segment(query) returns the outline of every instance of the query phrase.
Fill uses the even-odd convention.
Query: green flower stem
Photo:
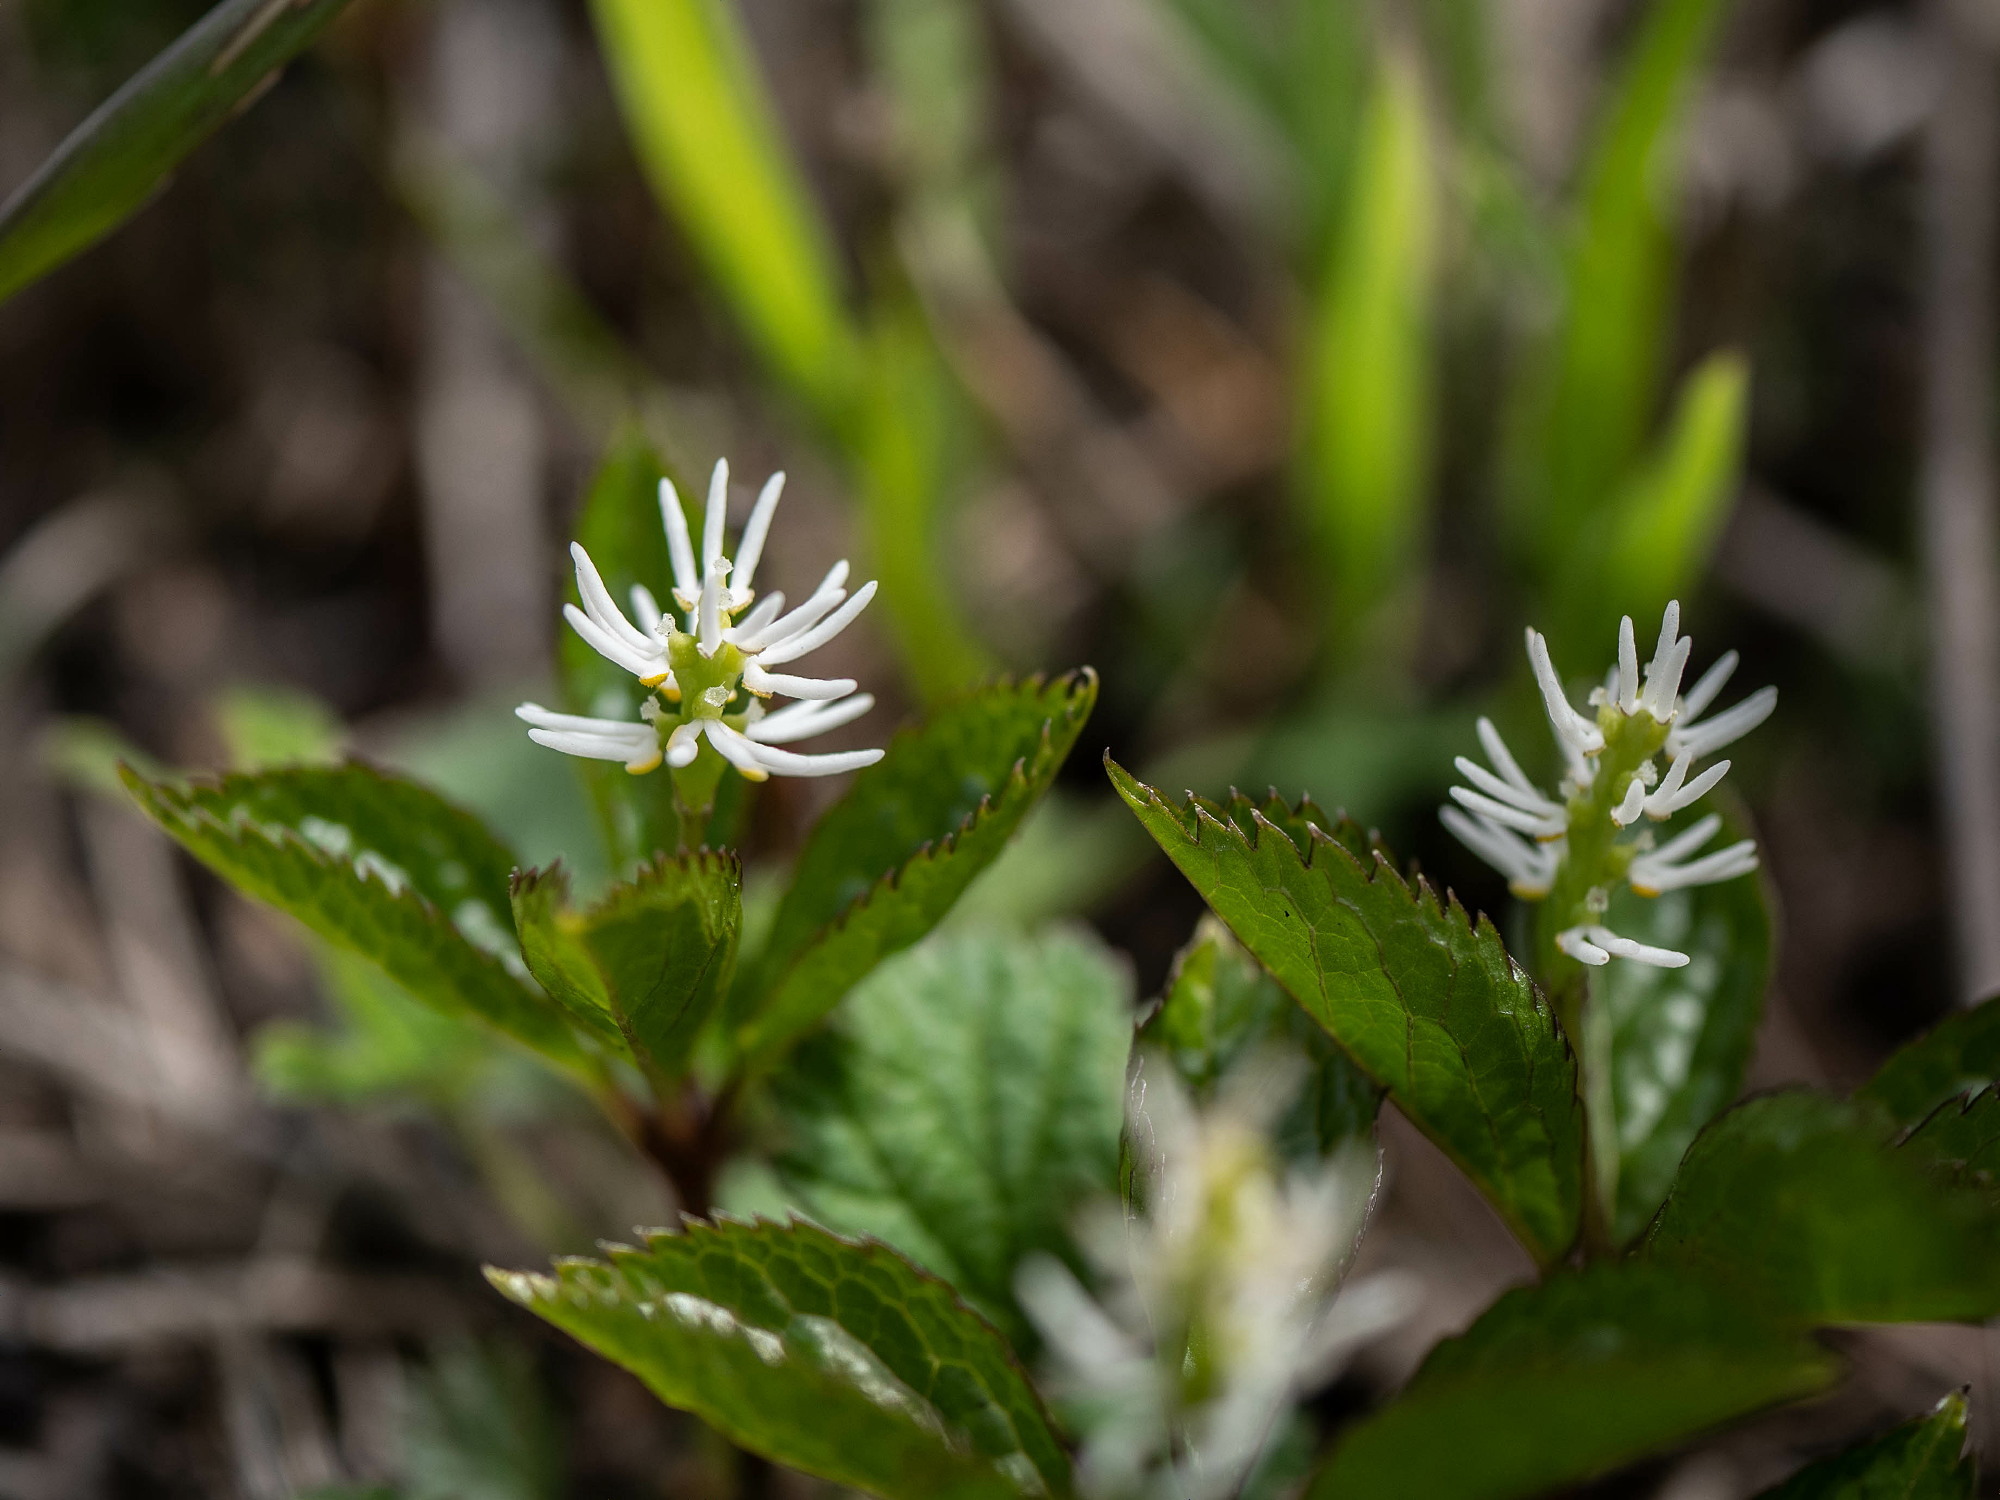
[[[1630,842],[1620,843],[1612,812],[1624,800],[1634,778],[1664,746],[1669,728],[1643,711],[1629,716],[1607,703],[1598,709],[1597,724],[1605,740],[1591,785],[1572,791],[1566,802],[1567,853],[1548,897],[1540,905],[1534,930],[1537,968],[1565,1031],[1577,1050],[1586,1126],[1585,1156],[1584,1249],[1593,1258],[1610,1249],[1608,1208],[1616,1182],[1617,1161],[1615,1103],[1611,1088],[1609,1039],[1598,1018],[1588,1014],[1589,977],[1587,967],[1559,949],[1556,936],[1573,927],[1601,921],[1611,890],[1625,877],[1635,850]]]

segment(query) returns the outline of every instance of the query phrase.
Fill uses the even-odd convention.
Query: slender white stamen
[[[1540,791],[1521,769],[1491,720],[1482,715],[1477,721],[1476,731],[1488,758],[1500,775],[1522,790],[1540,796]]]
[[[751,722],[744,732],[747,737],[766,745],[788,743],[841,726],[867,713],[874,705],[873,695],[862,693],[837,701],[800,701]]]
[[[1453,761],[1456,769],[1482,791],[1501,801],[1529,812],[1545,816],[1560,812],[1560,805],[1532,786],[1524,787],[1495,774],[1466,757],[1460,756]]]
[[[1555,940],[1558,949],[1579,962],[1594,967],[1608,964],[1611,954],[1590,940],[1588,934],[1595,929],[1587,926],[1578,926],[1559,932]]]
[[[701,575],[697,569],[684,509],[678,493],[670,479],[662,478],[659,488],[659,499],[674,578],[674,591],[683,609],[691,609],[701,587]]]
[[[857,684],[853,679],[813,679],[766,672],[753,661],[745,665],[743,680],[745,687],[759,696],[773,694],[808,700],[830,700],[844,697],[855,691]]]
[[[1635,857],[1628,873],[1628,879],[1634,890],[1644,896],[1655,896],[1671,890],[1731,880],[1754,870],[1759,866],[1754,841],[1745,840],[1682,865],[1669,863],[1666,849]]]
[[[1543,696],[1547,714],[1559,741],[1579,759],[1603,750],[1604,739],[1597,727],[1572,707],[1566,697],[1552,661],[1545,638],[1530,627],[1526,634],[1528,651],[1532,667]]]
[[[734,558],[735,568],[731,598],[733,607],[739,607],[751,597],[755,573],[763,552],[772,520],[784,488],[786,475],[781,471],[772,475],[760,493],[738,543]]]
[[[530,702],[517,707],[516,715],[531,725],[530,738],[547,747],[578,757],[622,762],[635,774],[650,770],[660,764],[660,752],[656,731],[648,724],[556,713]]]
[[[571,551],[580,598],[589,617],[609,634],[624,641],[640,652],[651,652],[657,645],[648,632],[634,627],[617,607],[594,564],[580,544],[572,544]]]
[[[1459,840],[1508,878],[1511,891],[1526,900],[1547,896],[1561,852],[1559,844],[1531,844],[1511,832],[1470,815],[1451,805],[1440,809],[1440,821]]]
[[[1667,723],[1674,717],[1679,685],[1692,649],[1692,639],[1683,637],[1669,656],[1663,667],[1653,670],[1648,679],[1646,710],[1657,723]]]
[[[847,597],[843,586],[848,573],[848,564],[843,560],[833,567],[808,599],[789,614],[771,622],[755,632],[746,632],[733,642],[746,652],[758,652],[810,627]]]
[[[1673,861],[1692,853],[1708,842],[1722,828],[1722,818],[1716,814],[1708,814],[1659,847],[1639,856],[1653,861]]]
[[[823,621],[812,628],[781,639],[760,653],[759,662],[771,665],[786,663],[810,653],[834,638],[852,622],[873,598],[877,588],[876,581],[870,581]]]
[[[1645,800],[1645,813],[1654,820],[1662,820],[1698,801],[1722,780],[1730,768],[1731,762],[1725,760],[1717,763],[1683,786],[1679,784],[1679,776],[1669,776],[1674,785],[1671,789],[1666,785]],[[1683,775],[1692,758],[1685,754],[1675,761],[1675,771]]]
[[[776,619],[784,608],[785,596],[782,591],[774,591],[757,603],[745,618],[725,632],[725,639],[741,647],[744,641],[755,636]]]
[[[729,566],[726,561],[718,560],[708,565],[699,603],[698,630],[698,644],[703,655],[712,657],[723,643],[722,622],[722,599]]]
[[[1636,713],[1639,707],[1640,679],[1633,623],[1629,615],[1620,619],[1617,676],[1617,701],[1621,711],[1628,715]]]
[[[1629,785],[1625,796],[1611,814],[1612,821],[1620,828],[1626,827],[1641,816],[1647,801],[1647,791],[1644,783],[1636,774]]]
[[[1766,686],[1713,718],[1696,723],[1677,724],[1668,741],[1669,754],[1689,753],[1699,758],[1725,747],[1762,724],[1774,710],[1778,691],[1772,686]]]
[[[1535,814],[1510,805],[1467,788],[1455,786],[1449,789],[1449,795],[1464,808],[1494,823],[1542,838],[1559,836],[1564,830],[1564,819],[1558,814]]]
[[[1645,944],[1617,934],[1607,927],[1599,924],[1570,930],[1581,934],[1581,940],[1596,947],[1608,955],[1663,968],[1678,968],[1690,962],[1689,955],[1670,949]]]
[[[669,737],[664,753],[665,760],[673,769],[679,769],[691,764],[698,754],[703,720],[688,720],[677,726]]]
[[[702,722],[704,732],[715,749],[749,780],[760,781],[768,778],[769,771],[759,758],[755,744],[717,720],[706,720]]]
[[[801,754],[779,749],[766,743],[754,742],[745,736],[745,744],[752,744],[756,758],[763,768],[776,774],[798,777],[813,777],[833,775],[864,768],[881,760],[885,752],[879,749]]]
[[[566,604],[563,609],[564,617],[578,636],[602,656],[642,679],[666,672],[665,662],[657,647],[649,651],[638,649],[613,636],[575,605]]]
[[[1739,662],[1739,653],[1732,649],[1717,660],[1683,696],[1679,709],[1679,722],[1684,725],[1696,719],[1725,686]]]
[[[704,585],[722,556],[724,545],[729,473],[726,459],[720,459],[712,472],[704,516],[701,564]]]
[[[654,596],[643,584],[635,583],[629,591],[635,619],[640,629],[650,638],[656,636],[663,614]]]

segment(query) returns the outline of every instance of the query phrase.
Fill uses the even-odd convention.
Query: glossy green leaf
[[[1664,344],[1673,271],[1672,215],[1676,138],[1721,10],[1721,0],[1652,0],[1612,94],[1586,169],[1564,281],[1561,322],[1543,368],[1523,387],[1526,403],[1511,460],[1509,502],[1519,538],[1540,567],[1555,573],[1592,514],[1619,492],[1643,449],[1664,374]]]
[[[783,1138],[775,1163],[785,1188],[803,1211],[841,1231],[881,1237],[950,1282],[1019,1341],[1028,1331],[1012,1300],[1014,1268],[1031,1251],[1067,1254],[1067,1228],[1081,1203],[1116,1190],[1126,1064],[1131,1042],[1130,980],[1121,965],[1093,940],[1057,929],[1035,936],[979,932],[945,934],[885,964],[852,992],[833,1026],[799,1050],[774,1087]]]
[[[642,433],[628,429],[615,440],[592,480],[575,527],[577,541],[590,554],[614,599],[624,601],[634,585],[643,585],[661,600],[673,579],[657,492],[666,470]],[[659,852],[676,850],[681,842],[669,775],[634,776],[615,763],[575,758],[573,764],[589,792],[613,870],[624,873]],[[608,661],[559,620],[557,656],[567,712],[634,722],[648,691],[629,673]],[[580,604],[573,568],[564,567],[566,602]]]
[[[1097,677],[1088,668],[1049,682],[1038,677],[981,689],[941,708],[924,724],[897,734],[882,761],[860,772],[851,791],[817,822],[782,901],[761,961],[762,983],[749,992],[738,1046],[759,1060],[774,1056],[817,1022],[879,961],[917,941],[935,926],[974,877],[990,865],[1058,772],[1096,701]]]
[[[2000,1222],[1983,1193],[1928,1172],[1926,1158],[1892,1146],[1888,1118],[1874,1108],[1800,1090],[1756,1098],[1723,1115],[1696,1140],[1645,1248],[1651,1258],[1740,1286],[1771,1313],[1807,1324],[1982,1319],[2000,1312]]]
[[[348,0],[222,0],[71,133],[37,172],[0,207],[0,302],[89,247],[146,205],[173,167],[270,85],[279,70],[310,43],[345,6]]]
[[[558,1061],[575,1062],[576,1046],[556,1007],[534,988],[518,956],[507,889],[515,858],[478,820],[416,784],[352,763],[176,782],[149,779],[126,766],[121,775],[142,809],[197,858],[245,892],[295,917],[324,939],[370,959],[415,997],[449,1014],[472,1015]]]
[[[1287,1157],[1322,1156],[1347,1141],[1371,1136],[1383,1091],[1305,1013],[1214,916],[1204,915],[1190,943],[1178,955],[1161,1004],[1140,1031],[1139,1043],[1162,1052],[1198,1103],[1210,1099],[1228,1072],[1264,1048],[1303,1055],[1308,1068],[1297,1099],[1275,1127],[1275,1139]]]
[[[696,1038],[723,995],[734,966],[741,919],[741,869],[734,854],[704,852],[676,857],[662,856],[582,912],[568,906],[568,879],[559,866],[515,876],[512,891],[514,916],[523,956],[535,977],[576,1019],[660,1080],[675,1080],[687,1071]]]
[[[790,155],[774,108],[730,0],[593,0],[593,14],[624,118],[656,195],[686,233],[758,349],[778,374],[824,416],[846,409],[857,364],[856,335],[841,300],[840,277],[818,212]]]
[[[1898,1050],[1859,1092],[1859,1097],[1886,1110],[1899,1126],[1916,1126],[1946,1101],[2000,1081],[2000,1000],[1989,1000],[1973,1008],[1953,1014],[1931,1030]]]
[[[1512,1500],[1566,1487],[1650,1455],[1733,1418],[1823,1389],[1839,1375],[1835,1358],[1799,1332],[1772,1325],[1751,1301],[1655,1265],[1602,1263],[1580,1273],[1565,1272],[1504,1295],[1464,1334],[1438,1345],[1398,1399],[1348,1432],[1308,1493],[1312,1500]]]
[[[1575,1239],[1580,1216],[1583,1130],[1574,1058],[1547,1003],[1509,956],[1489,921],[1473,921],[1451,897],[1442,902],[1426,882],[1411,883],[1351,824],[1334,832],[1292,813],[1289,837],[1282,805],[1259,807],[1240,797],[1223,807],[1196,799],[1177,807],[1106,760],[1113,782],[1145,826],[1237,937],[1422,1130],[1461,1166],[1543,1264],[1554,1263]]]
[[[1756,879],[1739,879],[1645,899],[1621,890],[1605,920],[1616,932],[1690,954],[1690,964],[1675,970],[1621,962],[1590,971],[1585,1050],[1593,1061],[1606,1048],[1608,1066],[1592,1070],[1608,1080],[1611,1128],[1592,1132],[1595,1151],[1603,1201],[1612,1204],[1613,1237],[1622,1244],[1643,1230],[1663,1202],[1688,1148],[1703,1127],[1736,1099],[1749,1058],[1770,973],[1771,925],[1762,887]]]
[[[1983,1192],[2000,1206],[2000,1093],[1990,1086],[1968,1097],[1949,1099],[1907,1135],[1900,1148],[1904,1153],[1921,1159],[1951,1181]]]
[[[1068,1494],[1068,1464],[1038,1398],[997,1332],[940,1282],[881,1244],[847,1242],[813,1225],[724,1221],[649,1236],[644,1249],[608,1246],[609,1261],[562,1259],[554,1276],[488,1271],[499,1290],[641,1378],[662,1402],[699,1415],[737,1445],[797,1469],[892,1500]]]
[[[1976,1471],[1966,1449],[1967,1403],[1963,1393],[1953,1393],[1927,1415],[1897,1427],[1883,1437],[1814,1463],[1780,1486],[1764,1492],[1758,1500],[1971,1500],[1976,1491]]]
[[[1336,619],[1354,625],[1413,584],[1425,527],[1430,434],[1429,372],[1434,186],[1423,92],[1409,61],[1390,56],[1378,65],[1339,233],[1333,244],[1311,326],[1306,394],[1307,438],[1299,478],[1311,528],[1318,536],[1334,583]]]

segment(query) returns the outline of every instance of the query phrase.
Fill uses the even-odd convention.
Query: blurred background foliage
[[[233,50],[189,76],[215,119],[248,105],[153,192],[153,165],[112,151],[65,188],[1,213],[0,465],[0,1310],[0,1492],[278,1495],[402,1474],[412,1494],[554,1494],[537,1458],[484,1478],[467,1432],[496,1426],[590,1493],[775,1493],[611,1373],[542,1346],[565,1410],[539,1416],[533,1380],[462,1336],[499,1316],[464,1273],[478,1257],[519,1261],[663,1214],[656,1189],[558,1085],[182,868],[105,793],[118,754],[218,767],[358,751],[424,777],[494,821],[528,862],[590,859],[592,794],[572,763],[530,746],[507,710],[551,678],[564,542],[603,452],[643,434],[683,479],[727,453],[741,479],[793,475],[769,568],[787,588],[845,546],[882,582],[882,605],[829,661],[885,699],[852,744],[983,675],[1096,665],[1103,701],[1057,792],[955,922],[1092,921],[1155,992],[1199,907],[1102,784],[1102,749],[1168,787],[1278,786],[1350,810],[1484,910],[1501,909],[1498,880],[1441,835],[1432,812],[1478,712],[1529,730],[1520,626],[1547,628],[1567,672],[1600,670],[1619,617],[1686,600],[1702,663],[1734,644],[1782,708],[1738,759],[1785,919],[1754,1082],[1848,1082],[1953,996],[1919,610],[1920,149],[1943,39],[1928,13],[1860,0],[387,0],[315,1],[281,75]],[[70,130],[204,13],[186,0],[0,0],[0,188],[24,183]],[[1520,1268],[1436,1202],[1437,1168],[1407,1161],[1387,1206],[1381,1253],[1430,1268],[1433,1313],[1377,1380]],[[825,789],[772,783],[745,832],[753,854],[782,858]],[[255,1289],[277,1274],[342,1278],[339,1315],[264,1310]],[[131,221],[67,265],[48,202]]]

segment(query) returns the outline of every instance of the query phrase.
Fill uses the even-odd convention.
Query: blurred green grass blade
[[[1338,210],[1346,195],[1348,175],[1353,168],[1367,86],[1372,31],[1367,8],[1347,0],[1290,0],[1280,9],[1285,23],[1279,49],[1286,126],[1298,153],[1303,179],[1302,230],[1308,255],[1315,253],[1337,232]]]
[[[1658,394],[1673,273],[1672,212],[1676,139],[1697,69],[1705,58],[1724,0],[1654,0],[1636,38],[1597,137],[1584,178],[1565,277],[1563,315],[1546,367],[1531,381],[1509,489],[1513,525],[1535,559],[1548,571],[1577,526],[1616,489],[1642,447]]]
[[[880,309],[871,334],[861,396],[845,435],[860,501],[866,558],[880,581],[884,611],[906,665],[923,696],[935,701],[962,690],[990,674],[991,660],[963,625],[943,556],[940,522],[948,479],[961,466],[955,450],[967,439],[968,416],[917,307],[898,297]]]
[[[0,302],[97,242],[145,205],[171,169],[235,113],[249,105],[292,57],[308,45],[345,6],[348,0],[223,0],[85,120],[0,210]]]
[[[1747,366],[1741,356],[1728,352],[1710,356],[1684,380],[1668,428],[1651,458],[1628,483],[1610,519],[1609,532],[1596,572],[1602,591],[1602,605],[1591,627],[1615,621],[1620,612],[1645,620],[1657,615],[1671,598],[1683,597],[1701,575],[1736,495],[1744,444],[1749,387]],[[1584,639],[1604,639],[1608,630],[1592,629]]]
[[[1421,85],[1408,59],[1386,57],[1378,68],[1338,241],[1333,248],[1312,336],[1307,412],[1308,434],[1301,484],[1334,583],[1336,623],[1351,627],[1406,590],[1415,572],[1422,537],[1430,418],[1427,367],[1427,332],[1432,302],[1433,186]]]
[[[728,0],[593,0],[598,32],[631,135],[657,195],[691,239],[760,351],[776,372],[825,419],[847,404],[856,349],[853,328],[840,300],[838,275],[824,227],[783,141],[776,115]]]

